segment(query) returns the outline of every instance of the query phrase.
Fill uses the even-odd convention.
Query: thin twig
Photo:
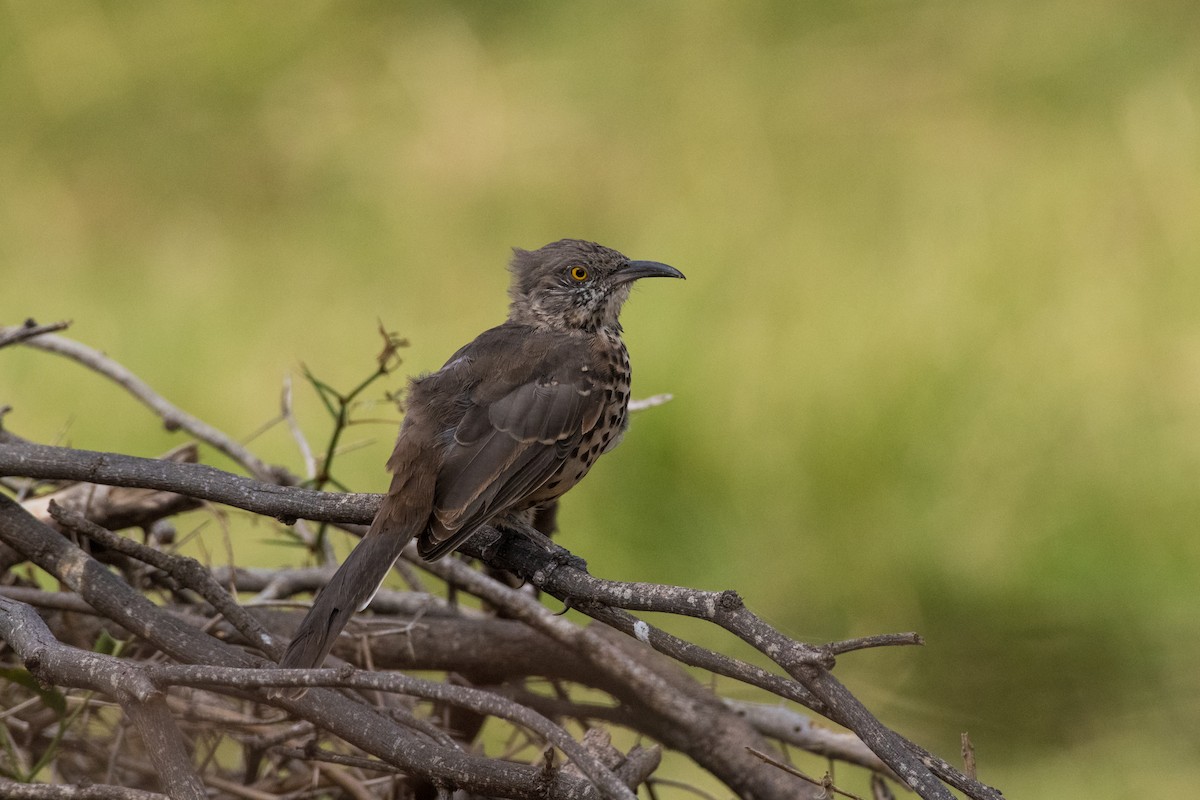
[[[308,480],[317,480],[317,463],[311,447],[308,441],[295,418],[293,402],[293,384],[291,374],[289,373],[284,376],[280,399],[281,413],[296,444],[305,465],[305,475]]]
[[[30,318],[21,326],[0,326],[0,348],[13,344],[25,342],[36,337],[66,329],[70,325],[70,321],[62,321],[46,324],[39,324]]]
[[[672,394],[667,393],[662,393],[643,398],[633,399],[628,402],[628,412],[639,412],[654,407],[663,405],[674,399]]]
[[[925,644],[924,640],[917,632],[907,632],[905,633],[882,634],[860,637],[853,639],[827,643],[822,647],[831,654],[838,655],[858,650],[880,647],[909,646],[921,646]]]
[[[780,761],[765,753],[752,749],[748,749],[752,755],[773,766],[807,782],[820,787],[828,792],[832,792],[855,800],[864,800],[859,796],[840,789],[833,783],[831,778],[827,774],[822,780],[814,779],[795,767]]]
[[[401,774],[399,770],[386,763],[369,759],[347,755],[328,750],[315,748],[301,749],[282,747],[275,747],[277,751],[284,755],[301,760],[314,759],[340,765],[355,767],[360,769],[392,774]]]
[[[819,725],[811,718],[783,705],[755,703],[725,699],[726,705],[749,721],[757,730],[773,739],[818,755],[858,765],[889,776],[899,780],[890,769],[853,734],[844,733]]]

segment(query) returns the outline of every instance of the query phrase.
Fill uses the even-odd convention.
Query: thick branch
[[[381,499],[379,495],[329,493],[273,484],[234,475],[203,464],[184,464],[116,454],[23,443],[0,443],[0,475],[76,481],[168,491],[232,506],[289,522],[302,518],[339,523],[369,523]]]

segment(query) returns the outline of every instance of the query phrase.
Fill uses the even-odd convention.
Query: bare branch
[[[726,699],[726,705],[749,721],[760,732],[776,740],[816,754],[858,765],[900,780],[891,770],[855,736],[838,732],[816,724],[811,718],[784,706],[744,702]]]
[[[30,318],[21,326],[0,326],[0,348],[13,344],[23,343],[33,338],[65,329],[70,325],[69,320],[46,324],[39,324]]]
[[[974,746],[967,731],[961,734],[961,750],[964,766],[964,773],[972,779],[976,778],[976,771],[977,767]]]
[[[143,488],[118,487],[81,481],[46,494],[23,500],[22,505],[40,521],[50,520],[48,505],[53,501],[64,507],[77,510],[99,525],[115,530],[133,526],[147,527],[158,520],[199,507],[200,501],[182,494]],[[178,463],[195,463],[199,457],[196,443],[185,443],[162,456],[162,460]]]
[[[306,477],[311,480],[316,479],[318,470],[317,462],[310,445],[295,417],[293,403],[293,384],[291,375],[287,374],[284,378],[280,401],[282,417],[286,422],[289,431],[297,445],[305,466]]]
[[[0,476],[20,476],[44,479],[70,480],[169,491],[240,508],[288,522],[301,517],[339,523],[362,523],[370,520],[381,499],[379,495],[329,493],[273,484],[233,475],[203,464],[188,465],[123,455],[23,443],[0,443]]]
[[[0,796],[10,800],[167,800],[167,795],[157,793],[102,784],[92,784],[76,786],[18,783],[0,777]]]
[[[105,354],[71,339],[51,334],[46,334],[23,340],[24,345],[66,357],[112,380],[161,417],[168,430],[184,430],[201,441],[221,451],[261,480],[277,483],[296,483],[295,479],[279,468],[268,465],[231,437],[173,405],[127,368]],[[13,334],[20,329],[0,328],[0,337]]]
[[[808,783],[821,787],[826,793],[831,792],[836,795],[840,795],[855,800],[864,800],[858,796],[840,789],[834,785],[831,777],[827,774],[820,780],[813,778],[791,765],[782,762],[762,752],[751,750],[752,755],[773,766]]]
[[[0,586],[0,597],[5,597],[37,608],[69,611],[87,614],[96,612],[79,596],[65,592],[49,591],[25,587],[11,586]]]
[[[923,638],[915,632],[905,632],[907,633],[880,634],[825,644],[823,648],[832,655],[839,655],[857,650],[880,647],[909,646],[920,646],[925,644]]]
[[[665,404],[674,399],[672,394],[664,393],[642,398],[629,400],[628,412],[636,412]]]

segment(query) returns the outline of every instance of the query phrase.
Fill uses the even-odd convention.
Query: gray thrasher
[[[653,261],[632,261],[616,251],[591,242],[566,239],[533,251],[513,250],[509,319],[457,351],[439,371],[412,380],[406,412],[394,451],[387,465],[394,479],[368,531],[315,600],[279,664],[288,668],[318,667],[353,614],[367,605],[411,537],[417,537],[421,557],[433,561],[452,551],[482,525],[516,517],[525,522],[576,484],[601,454],[615,447],[625,429],[630,386],[630,364],[618,317],[634,280],[647,277],[685,277],[675,268]]]

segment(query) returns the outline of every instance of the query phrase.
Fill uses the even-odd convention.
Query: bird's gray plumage
[[[633,281],[645,277],[684,277],[675,269],[656,262],[631,261],[616,251],[591,242],[565,239],[534,251],[514,250],[508,321],[483,333],[453,355],[439,371],[411,381],[408,408],[388,469],[393,475],[391,486],[367,534],[317,597],[280,663],[289,667],[319,666],[353,613],[366,605],[409,540],[417,536],[418,552],[429,561],[447,555],[482,525],[516,515],[529,519],[577,483],[601,454],[616,444],[625,428],[630,382],[629,357],[620,336],[619,313]]]

